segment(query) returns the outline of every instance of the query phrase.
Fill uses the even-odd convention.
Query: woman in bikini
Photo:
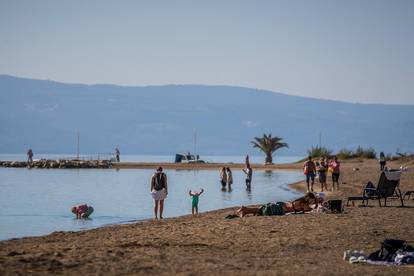
[[[281,207],[280,214],[277,215],[282,215],[288,213],[307,212],[313,209],[310,205],[318,204],[318,200],[316,196],[312,193],[308,192],[302,197],[290,202],[280,202],[276,203]],[[259,207],[248,207],[242,206],[235,212],[239,217],[243,217],[249,214],[258,215],[262,215],[261,211],[263,206]]]

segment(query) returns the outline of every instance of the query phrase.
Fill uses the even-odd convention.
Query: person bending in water
[[[316,196],[312,193],[308,192],[302,197],[290,202],[280,202],[276,203],[279,207],[276,215],[283,215],[287,213],[307,212],[313,209],[310,205],[318,205],[318,200]],[[258,207],[248,207],[242,206],[235,212],[239,217],[243,217],[249,214],[258,215],[264,215],[262,212],[264,206]]]
[[[192,214],[193,216],[198,214],[198,207],[199,197],[204,191],[204,189],[201,189],[200,192],[192,192],[190,189],[189,194],[192,198]]]
[[[75,214],[77,219],[86,218],[87,218],[92,214],[94,210],[92,206],[88,206],[87,204],[83,204],[81,205],[80,205],[72,207],[71,211]]]

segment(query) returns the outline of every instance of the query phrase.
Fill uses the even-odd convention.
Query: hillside
[[[54,153],[70,153],[76,151],[76,130],[81,132],[81,153],[111,152],[118,145],[123,153],[158,154],[172,154],[183,151],[192,151],[194,133],[196,129],[198,138],[198,152],[203,155],[220,154],[236,154],[255,153],[249,142],[252,138],[269,132],[282,137],[291,147],[278,153],[286,155],[304,155],[309,147],[318,143],[320,131],[322,135],[322,143],[329,148],[336,150],[345,147],[352,149],[359,145],[372,146],[378,151],[394,153],[397,147],[404,151],[413,151],[414,145],[414,106],[366,104],[356,104],[291,96],[273,92],[238,87],[191,85],[179,85],[136,87],[128,87],[109,85],[93,85],[67,84],[43,80],[36,80],[0,75],[0,153],[22,153],[30,146],[35,152]]]

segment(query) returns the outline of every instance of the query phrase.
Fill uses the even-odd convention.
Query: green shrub
[[[337,154],[338,158],[343,159],[359,158],[376,159],[376,151],[371,147],[364,149],[363,147],[359,146],[358,146],[355,151],[350,150],[346,149],[345,148],[340,150]]]
[[[350,159],[355,157],[355,156],[352,150],[349,150],[344,148],[340,150],[336,155],[339,159]]]
[[[326,148],[327,147],[319,146],[312,146],[307,152],[309,157],[310,155],[312,158],[316,158],[325,157],[331,156],[332,152],[333,151]]]

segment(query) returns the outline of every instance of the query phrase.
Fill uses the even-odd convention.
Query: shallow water
[[[6,239],[20,237],[41,235],[62,230],[79,230],[93,228],[109,224],[122,223],[151,218],[153,202],[149,192],[149,183],[153,170],[118,169],[86,169],[82,170],[74,169],[38,169],[0,168],[0,239]],[[234,183],[231,190],[222,191],[218,178],[218,171],[166,170],[169,186],[169,195],[165,202],[165,212],[164,217],[172,217],[191,213],[191,200],[187,193],[189,189],[197,190],[201,187],[205,189],[205,193],[200,197],[199,208],[201,212],[246,204],[256,204],[279,200],[288,200],[300,195],[288,189],[286,185],[302,179],[302,174],[297,171],[273,171],[272,173],[261,171],[254,172],[251,192],[246,190],[244,182],[244,174],[240,171],[233,171]],[[90,220],[76,220],[70,211],[70,207],[82,203],[91,204],[95,210]]]

